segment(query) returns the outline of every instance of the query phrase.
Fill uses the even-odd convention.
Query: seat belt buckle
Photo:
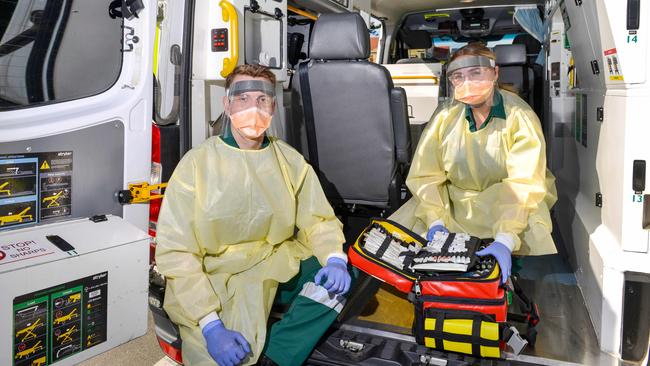
[[[511,335],[507,341],[506,344],[511,347],[515,355],[519,355],[522,351],[528,344],[528,341],[522,338],[518,331],[514,326],[510,326],[509,329],[512,332]]]

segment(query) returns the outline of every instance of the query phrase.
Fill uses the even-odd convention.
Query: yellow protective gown
[[[439,110],[424,130],[416,151],[406,183],[413,197],[390,218],[417,232],[426,233],[428,226],[441,219],[449,230],[455,232],[466,232],[482,238],[494,238],[498,232],[508,234],[514,239],[514,254],[537,255],[556,253],[556,249],[551,235],[552,227],[549,210],[557,199],[553,174],[546,168],[545,143],[539,120],[533,110],[515,94],[500,89],[507,118],[494,118],[482,129],[471,132],[465,116],[465,105],[460,102]]]
[[[269,312],[279,283],[288,281],[298,273],[300,261],[314,255],[323,266],[331,253],[342,253],[343,229],[325,197],[315,172],[299,153],[284,142],[272,138],[269,145],[259,150],[242,150],[229,146],[218,137],[213,137],[186,154],[175,170],[165,194],[158,223],[156,257],[157,267],[167,280],[164,307],[172,320],[180,326],[184,364],[190,365],[216,365],[207,352],[198,321],[215,310],[227,328],[241,332],[250,345],[253,355],[242,364],[254,364],[264,347]]]

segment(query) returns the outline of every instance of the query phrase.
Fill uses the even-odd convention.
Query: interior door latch
[[[122,190],[117,193],[118,202],[121,204],[146,203],[150,202],[151,200],[162,199],[164,195],[162,190],[168,185],[165,183],[151,185],[145,182],[141,183],[129,184],[128,190]]]

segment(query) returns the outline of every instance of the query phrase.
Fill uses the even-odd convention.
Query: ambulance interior
[[[548,166],[556,177],[559,199],[552,211],[558,254],[523,258],[519,278],[522,286],[538,305],[541,315],[536,344],[519,355],[506,354],[512,364],[647,364],[650,315],[645,309],[650,302],[648,235],[648,204],[644,203],[646,150],[641,135],[649,129],[636,119],[648,97],[646,79],[647,44],[641,41],[650,9],[632,0],[623,2],[599,1],[485,1],[289,0],[286,17],[277,17],[275,2],[243,3],[247,34],[241,47],[246,62],[259,62],[273,67],[278,77],[278,107],[271,131],[301,151],[324,174],[323,187],[343,222],[348,242],[352,244],[371,216],[388,217],[409,196],[403,182],[420,135],[438,106],[450,98],[445,75],[445,63],[454,50],[472,41],[484,41],[496,54],[501,84],[517,92],[538,114],[546,137]],[[424,353],[432,363],[450,356],[416,347],[411,331],[414,310],[403,294],[366,276],[361,277],[336,325],[313,353],[309,364],[417,364]],[[209,6],[196,3],[193,58],[191,146],[224,130],[221,105],[224,78],[210,76],[211,56],[196,39],[205,35],[205,26],[198,26]],[[370,30],[358,26],[353,17],[329,19],[315,31],[314,22],[323,14],[359,12]],[[315,132],[305,125],[305,87],[309,86]],[[479,360],[453,354],[451,364],[473,364]],[[370,34],[370,60],[359,40],[367,30]],[[166,328],[160,315],[156,316],[158,328]],[[310,75],[305,85],[300,72]],[[277,39],[283,30],[286,25],[286,38]],[[169,337],[172,330],[158,332]]]
[[[364,275],[358,280],[339,319],[307,361],[313,365],[410,365],[525,364],[648,365],[650,326],[650,237],[650,197],[646,191],[647,138],[650,128],[644,119],[650,100],[648,46],[650,7],[638,0],[294,0],[170,1],[146,2],[139,18],[95,24],[93,32],[114,37],[86,46],[83,32],[51,33],[58,36],[39,39],[45,50],[58,43],[69,48],[57,53],[41,52],[43,63],[63,70],[54,81],[34,72],[25,87],[13,73],[33,47],[25,37],[16,40],[26,44],[0,44],[0,109],[21,106],[39,90],[46,110],[31,113],[28,109],[12,111],[12,119],[1,121],[15,135],[0,135],[0,154],[26,150],[22,140],[30,140],[29,148],[53,151],[52,145],[75,151],[75,174],[85,172],[74,190],[75,217],[90,217],[101,210],[117,228],[126,220],[144,228],[149,213],[145,205],[122,206],[114,199],[115,188],[149,175],[150,103],[129,104],[133,95],[148,93],[140,85],[154,85],[154,136],[161,134],[158,179],[167,181],[179,156],[228,127],[222,109],[225,76],[236,64],[261,63],[271,67],[277,77],[277,107],[270,133],[289,142],[324,173],[323,186],[343,223],[348,243],[352,243],[371,217],[387,217],[409,198],[404,182],[420,135],[435,111],[450,98],[444,66],[453,51],[471,41],[483,41],[496,52],[501,84],[519,93],[539,115],[546,140],[548,166],[555,176],[559,199],[551,211],[558,254],[523,258],[519,278],[527,294],[538,304],[541,317],[536,344],[517,355],[505,353],[506,360],[489,360],[431,350],[416,344],[411,332],[413,308],[401,293]],[[149,301],[161,346],[170,357],[180,360],[181,338],[162,308],[165,281],[152,270],[149,286]],[[5,2],[16,8],[3,43],[36,23],[30,16],[42,3],[21,0]],[[69,26],[83,27],[84,8],[105,16],[107,6],[75,1]],[[100,79],[93,67],[109,57],[107,43],[123,47],[113,68],[100,70],[109,76]],[[155,42],[152,79],[136,66],[149,62],[143,43]],[[89,63],[52,61],[90,49],[97,59]],[[361,14],[362,24],[356,17],[330,18],[315,32],[314,22],[325,14]],[[98,110],[117,109],[131,122],[121,125]],[[305,95],[310,95],[315,129],[305,125]],[[75,100],[81,107],[72,114],[60,100]],[[89,93],[69,82],[74,77],[87,81]],[[227,45],[212,43],[220,34],[228,37]],[[0,183],[1,198],[15,190]],[[309,81],[309,94],[300,76],[301,66]],[[7,224],[22,224],[19,214],[8,219]],[[115,29],[124,31],[122,41],[115,34]],[[135,324],[136,314],[123,323]],[[152,201],[152,212],[160,208]],[[144,330],[144,319],[136,322]],[[154,220],[149,232],[155,234]],[[272,316],[282,316],[280,308]]]

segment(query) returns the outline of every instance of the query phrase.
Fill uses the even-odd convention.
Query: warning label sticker
[[[618,80],[623,81],[624,79],[616,48],[612,48],[614,49],[609,49],[604,51],[605,60],[607,65],[607,70],[610,80]]]
[[[107,303],[108,273],[104,272],[32,293],[16,297],[13,302],[14,339],[13,344],[13,366],[46,366],[99,344],[107,340]]]
[[[0,244],[0,265],[36,257],[47,255],[54,253],[51,247],[47,246],[43,246],[34,241],[28,240],[30,241],[19,242],[7,244]]]
[[[73,154],[71,151],[49,152],[29,154],[0,155],[0,230],[10,227],[35,223],[44,220],[59,218],[71,215],[72,193]]]

